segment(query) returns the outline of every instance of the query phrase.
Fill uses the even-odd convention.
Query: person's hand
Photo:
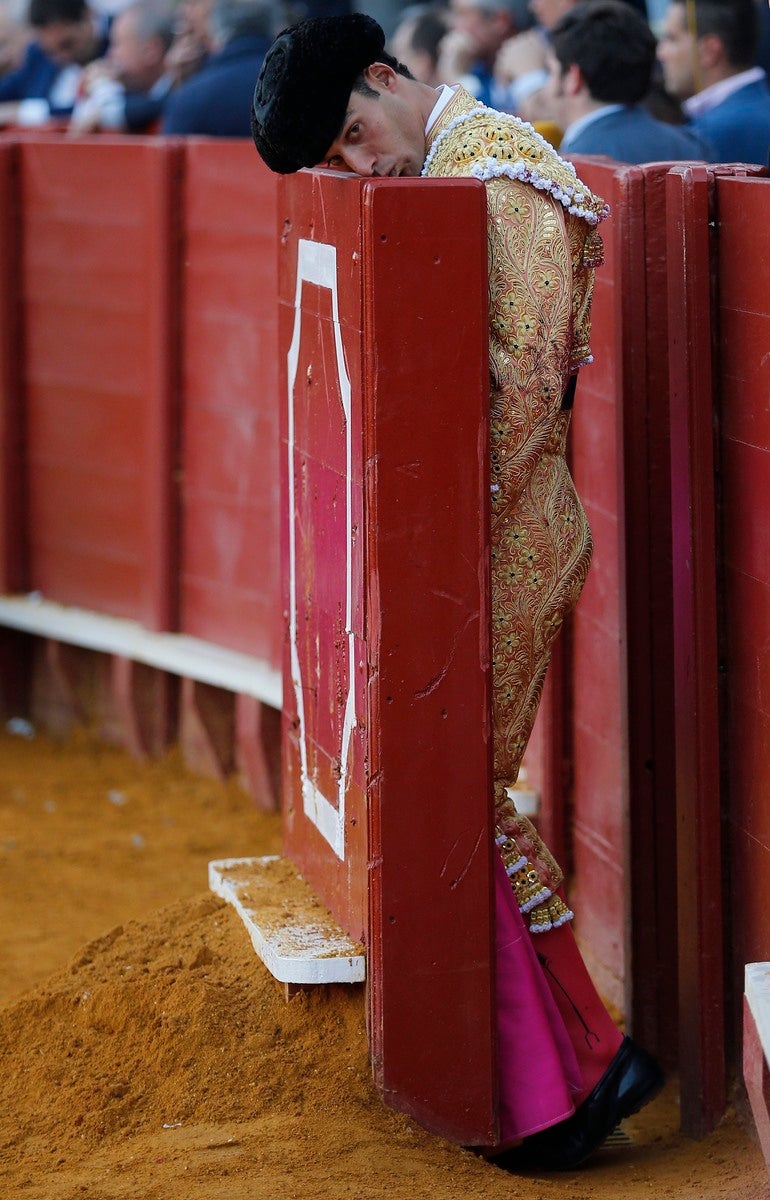
[[[519,115],[523,120],[532,124],[539,123],[552,123],[564,130],[565,122],[559,101],[554,95],[552,89],[547,85],[534,91],[523,100],[520,107]]]
[[[5,127],[9,125],[13,125],[17,123],[19,112],[19,102],[14,101],[0,103],[0,127]]]
[[[547,69],[547,50],[542,38],[534,29],[505,40],[495,59],[494,70],[495,77],[500,83],[508,85],[516,79],[531,72]]]
[[[79,110],[75,110],[70,118],[66,132],[66,137],[75,137],[95,133],[100,129],[99,110],[85,103]]]
[[[478,50],[474,41],[466,34],[458,30],[450,30],[441,40],[436,68],[437,77],[441,82],[449,84],[457,83],[460,78],[468,73],[471,66],[478,56]]]
[[[176,85],[183,82],[199,70],[208,53],[207,48],[193,31],[184,31],[175,38],[164,59],[165,72],[172,77]]]
[[[88,64],[83,68],[80,78],[78,89],[80,96],[88,96],[99,82],[105,79],[113,79],[115,75],[108,59],[99,59]]]

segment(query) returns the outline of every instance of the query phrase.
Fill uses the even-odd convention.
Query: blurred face
[[[400,62],[406,66],[416,80],[432,85],[434,81],[435,67],[427,51],[420,51],[413,49],[412,40],[416,21],[412,20],[406,20],[401,23],[394,33],[391,42],[390,52]]]
[[[418,85],[394,73],[390,67],[376,63],[365,71],[366,82],[378,93],[376,97],[352,92],[341,133],[318,166],[368,177],[399,176],[419,176],[426,156],[425,123],[428,115],[414,90]]]
[[[127,88],[133,90],[149,90],[158,79],[163,69],[164,48],[159,38],[143,38],[139,36],[137,14],[129,9],[115,17],[110,34],[109,59],[117,79]]]
[[[529,8],[539,25],[546,29],[551,29],[563,14],[573,7],[578,0],[530,0]]]
[[[13,21],[7,13],[0,8],[0,74],[8,72],[20,64],[27,40],[26,30]]]
[[[93,59],[96,51],[96,37],[92,20],[87,12],[79,22],[58,21],[34,30],[36,39],[41,47],[52,60],[61,66],[84,65]]]
[[[564,75],[561,64],[554,53],[549,50],[546,59],[546,66],[548,73],[548,80],[545,88],[550,113],[558,124],[565,126],[569,123],[564,111],[565,94],[564,89]]]
[[[195,35],[199,40],[204,41],[208,38],[208,22],[214,0],[183,0],[178,9],[179,19],[179,32],[189,32]]]
[[[695,57],[696,49],[694,40],[687,27],[685,5],[675,3],[670,6],[667,12],[663,32],[657,48],[657,57],[661,64],[666,89],[671,95],[683,99],[692,96],[695,90]]]
[[[483,59],[494,55],[512,31],[510,18],[503,12],[489,12],[475,4],[462,0],[451,0],[450,9],[451,27],[465,35],[473,44],[479,58]]]

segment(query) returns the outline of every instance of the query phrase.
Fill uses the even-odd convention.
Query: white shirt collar
[[[450,86],[443,83],[438,90],[438,98],[427,120],[425,128],[427,134],[449,103],[456,91],[459,85]]]
[[[705,88],[683,102],[682,106],[683,110],[690,119],[700,116],[710,111],[735,92],[752,83],[757,82],[765,78],[765,73],[761,67],[756,66],[744,71],[740,72]]]

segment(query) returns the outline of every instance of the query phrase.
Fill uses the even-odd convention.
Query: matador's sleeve
[[[583,291],[574,289],[572,251],[564,208],[549,194],[521,181],[502,178],[487,181],[490,326],[489,344],[492,416],[492,483],[502,487],[509,501],[515,503],[548,443],[562,403],[563,393],[576,361],[573,351],[576,317],[583,331],[590,306],[591,272],[586,272]]]

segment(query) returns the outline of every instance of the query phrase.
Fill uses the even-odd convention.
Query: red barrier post
[[[721,561],[723,645],[725,669],[723,808],[730,866],[728,909],[730,924],[728,955],[733,1042],[739,1045],[745,964],[770,961],[770,920],[767,903],[770,886],[770,807],[768,800],[770,770],[770,418],[770,180],[716,176],[718,227],[717,249],[719,355],[716,362],[720,396],[719,419],[721,467]],[[767,1079],[767,1064],[757,1060],[752,1069]]]
[[[711,262],[712,179],[706,167],[679,167],[667,177],[669,284],[670,382],[675,714],[680,1030],[680,1067],[682,1086],[682,1128],[693,1137],[704,1137],[722,1115],[725,1104],[722,853],[721,839],[720,748],[717,659],[717,573],[715,520]]]
[[[281,202],[281,345],[286,404],[283,431],[284,487],[289,518],[284,530],[289,635],[284,678],[286,849],[349,933],[365,937],[368,951],[369,1026],[375,1079],[385,1100],[456,1142],[489,1142],[495,1135],[495,1088],[492,983],[487,431],[485,208],[484,190],[473,182],[359,181],[317,173],[302,173],[286,183]]]

